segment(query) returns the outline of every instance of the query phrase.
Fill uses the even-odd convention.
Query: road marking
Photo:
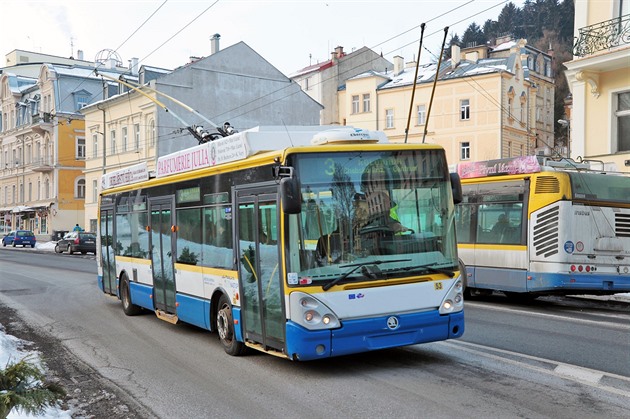
[[[566,379],[585,385],[598,388],[615,394],[630,398],[630,378],[616,374],[599,371],[551,360],[515,352],[467,342],[455,340],[450,340],[437,343],[440,345],[448,346],[481,356],[514,365],[527,368],[534,371],[549,375],[559,376]],[[552,369],[548,369],[526,362],[513,359],[518,358],[524,359],[538,363],[557,365]],[[619,384],[621,388],[613,387],[602,383],[603,377],[608,377]],[[502,354],[507,356],[493,355],[492,352]]]
[[[607,327],[614,329],[625,331],[630,331],[630,322],[626,324],[607,323],[602,321],[583,319],[578,319],[558,314],[552,314],[535,312],[521,309],[506,308],[494,305],[484,305],[483,303],[473,302],[473,303],[466,301],[464,308],[467,305],[476,306],[483,309],[506,312],[519,312],[538,317],[567,320],[575,323],[590,324],[601,326],[603,323]],[[630,316],[621,314],[623,315],[607,315],[608,317],[612,317],[624,320],[630,318]]]

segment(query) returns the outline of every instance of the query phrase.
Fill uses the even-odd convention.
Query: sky
[[[211,52],[210,38],[216,33],[220,34],[220,49],[243,41],[285,75],[290,75],[307,66],[328,60],[335,47],[342,46],[348,52],[367,46],[391,61],[396,54],[411,62],[417,55],[422,23],[426,24],[420,62],[429,62],[441,47],[445,26],[449,27],[447,42],[455,32],[460,36],[472,21],[482,26],[487,19],[496,20],[507,0],[444,0],[440,1],[384,0],[331,0],[325,1],[297,0],[73,0],[1,0],[0,5],[0,67],[5,65],[4,56],[15,49],[19,49],[66,57],[77,56],[77,51],[82,49],[85,60],[92,61],[103,50],[115,50],[126,67],[132,58],[139,58],[141,64],[169,69],[174,69],[189,62],[191,57],[209,56]],[[521,8],[523,0],[514,0],[514,4]]]

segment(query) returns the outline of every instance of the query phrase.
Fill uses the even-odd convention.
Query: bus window
[[[498,204],[483,204],[479,206],[477,230],[477,243],[517,244],[521,244],[522,207],[523,203]]]
[[[190,209],[177,209],[177,223],[178,227],[177,236],[177,262],[192,265],[197,265],[200,259],[201,251],[202,250],[201,239],[202,232],[199,228],[199,221],[201,214],[201,208],[194,208]]]
[[[233,260],[232,219],[231,205],[218,205],[215,206],[203,208],[203,242],[202,265],[217,268],[233,269]]]

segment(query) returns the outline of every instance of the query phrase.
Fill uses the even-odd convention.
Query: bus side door
[[[154,303],[156,309],[172,314],[176,313],[176,300],[175,296],[176,292],[173,255],[175,255],[174,247],[175,243],[174,233],[175,219],[173,208],[174,208],[174,197],[149,198],[150,220],[150,227],[151,231],[150,238],[151,259],[152,263]]]
[[[100,224],[99,228],[100,238],[100,265],[102,269],[102,281],[103,291],[108,294],[117,295],[117,286],[116,281],[117,275],[116,270],[114,244],[113,242],[114,226],[114,206],[101,207],[100,214]]]
[[[239,280],[243,328],[243,334],[246,341],[262,345],[264,349],[284,350],[286,318],[284,311],[283,289],[280,272],[280,255],[278,231],[279,216],[278,211],[278,187],[275,182],[252,188],[235,188],[237,238],[235,242],[237,250],[239,269]]]

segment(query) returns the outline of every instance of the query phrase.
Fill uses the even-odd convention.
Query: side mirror
[[[290,178],[282,178],[280,182],[282,208],[285,214],[297,214],[301,212],[301,196],[299,184],[298,180],[294,178]]]
[[[457,173],[450,173],[450,178],[452,190],[453,199],[455,206],[463,201],[463,195],[460,177]]]

